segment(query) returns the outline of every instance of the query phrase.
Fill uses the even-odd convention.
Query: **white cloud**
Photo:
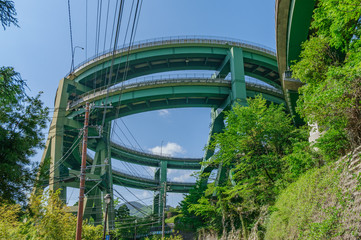
[[[159,115],[164,117],[165,116],[169,115],[170,113],[168,110],[164,109],[160,110],[158,110]]]
[[[137,197],[143,199],[141,198],[145,199],[143,198],[148,198],[154,196],[148,191],[143,191],[142,193],[138,194],[137,193]]]
[[[153,148],[150,148],[149,151],[150,151],[154,154],[160,155],[173,156],[178,153],[185,153],[185,151],[181,146],[176,143],[169,142],[165,145],[161,146],[157,146]]]
[[[186,173],[178,177],[174,177],[173,180],[173,181],[180,182],[184,182],[190,179],[191,179],[191,174],[193,173]]]
[[[168,175],[171,174],[176,174],[180,172],[180,170],[176,169],[167,169],[167,173]]]

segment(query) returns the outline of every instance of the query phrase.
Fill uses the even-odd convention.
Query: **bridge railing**
[[[68,103],[67,109],[70,109],[88,100],[104,95],[108,95],[118,91],[141,87],[145,86],[165,84],[178,83],[219,83],[230,84],[230,79],[216,78],[212,78],[212,74],[175,74],[154,76],[150,76],[137,78],[118,84],[114,85],[110,87],[104,86],[78,96]],[[283,97],[283,93],[281,89],[277,89],[252,78],[246,76],[246,87],[252,87],[263,90],[267,92],[271,92],[278,96]]]
[[[182,158],[172,157],[171,155],[165,154],[156,154],[146,150],[133,148],[126,146],[120,144],[113,141],[111,142],[111,146],[113,146],[117,148],[122,149],[127,152],[133,153],[137,155],[140,155],[152,158],[159,159],[159,158],[172,161],[183,161],[185,164],[190,163],[193,165],[194,163],[201,162],[202,160],[202,158]]]
[[[134,175],[130,173],[125,172],[119,168],[112,166],[112,171],[118,174],[131,179],[137,180],[141,180],[154,183],[159,183],[155,179],[150,177],[151,176],[147,176],[137,173],[137,175]]]
[[[159,183],[159,181],[158,181],[153,178],[148,177],[144,175],[139,175],[141,174],[134,175],[129,173],[125,173],[124,170],[122,170],[116,167],[112,166],[112,169],[113,173],[116,173],[121,176],[139,181],[143,181],[155,183]],[[196,183],[194,182],[185,182],[173,181],[169,179],[167,179],[167,184],[172,185],[177,185],[192,186]]]
[[[143,48],[148,47],[173,44],[186,43],[214,44],[234,46],[250,49],[266,53],[273,56],[276,56],[276,51],[269,47],[260,44],[249,42],[251,41],[240,40],[235,38],[223,37],[211,36],[207,36],[187,35],[189,36],[184,36],[164,37],[145,40],[134,42],[131,46],[130,44],[126,44],[117,48],[115,54],[125,53],[129,51]],[[80,63],[74,68],[74,72],[100,59],[112,56],[113,52],[112,48],[107,50],[99,53],[87,59]],[[71,73],[70,71],[65,77],[69,76]]]
[[[230,84],[230,80],[218,79],[190,78],[186,78],[180,79],[172,78],[166,79],[164,78],[160,80],[150,80],[148,81],[144,79],[144,81],[138,81],[127,84],[119,84],[112,86],[108,88],[106,86],[95,89],[91,91],[78,96],[69,103],[67,109],[72,108],[81,103],[90,99],[98,97],[104,95],[111,94],[118,91],[124,90],[141,87],[145,86],[156,85],[175,83],[219,83]]]

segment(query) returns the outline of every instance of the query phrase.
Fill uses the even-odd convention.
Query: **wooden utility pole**
[[[164,239],[165,235],[165,215],[166,199],[166,182],[164,182],[164,193],[162,197],[163,198],[163,202],[162,217],[162,240]]]
[[[89,102],[86,102],[85,116],[83,132],[83,136],[82,155],[81,170],[80,179],[80,183],[79,200],[78,204],[77,223],[76,236],[76,240],[81,240],[82,228],[84,204],[84,197],[85,183],[86,167],[87,147],[88,132],[89,118]]]

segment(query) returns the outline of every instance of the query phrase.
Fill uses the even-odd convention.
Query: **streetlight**
[[[108,211],[108,207],[111,201],[111,197],[110,194],[106,194],[105,198],[104,196],[104,201],[106,204],[105,218],[104,223],[103,238],[103,240],[105,240],[106,229],[107,219]]]
[[[70,72],[73,72],[74,70],[74,59],[75,51],[78,47],[79,48],[83,50],[84,50],[84,48],[79,46],[75,46],[72,50],[72,59]]]

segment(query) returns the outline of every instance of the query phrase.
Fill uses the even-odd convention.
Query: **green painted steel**
[[[88,157],[87,162],[89,167],[87,176],[95,181],[87,182],[85,189],[89,192],[83,216],[101,219],[100,206],[102,196],[108,193],[113,194],[113,184],[129,187],[152,190],[160,193],[155,195],[154,211],[159,214],[164,206],[164,191],[187,193],[195,184],[168,182],[167,177],[167,169],[200,169],[200,161],[208,159],[214,152],[206,150],[204,159],[187,159],[171,158],[138,152],[118,145],[110,140],[111,120],[133,114],[161,109],[192,107],[211,107],[214,116],[209,141],[215,132],[220,132],[223,127],[223,110],[229,109],[236,100],[245,103],[247,97],[252,97],[261,93],[268,101],[280,104],[286,104],[280,82],[275,54],[269,50],[245,43],[226,40],[196,38],[198,39],[172,39],[164,41],[150,42],[133,46],[128,53],[128,49],[119,49],[114,58],[113,72],[109,73],[112,56],[108,53],[97,57],[83,64],[61,81],[56,96],[54,115],[42,161],[49,155],[51,158],[49,182],[52,189],[69,186],[76,187],[78,183],[77,176],[80,166],[81,137],[78,130],[82,128],[84,110],[83,106],[87,101],[93,104],[90,116],[90,126],[103,125],[103,129],[89,128],[88,148],[96,152],[94,158]],[[215,70],[213,77],[159,79],[121,84],[116,84],[135,77],[175,70]],[[136,177],[112,168],[112,158],[137,164],[159,168],[153,179]],[[246,75],[256,78],[263,83],[247,80]],[[223,79],[231,72],[230,80]],[[110,215],[108,221],[114,220],[114,216]]]
[[[179,158],[171,157],[156,155],[144,152],[140,152],[132,149],[127,148],[113,142],[112,141],[111,146],[112,158],[120,160],[127,162],[134,163],[141,165],[155,167],[159,167],[161,161],[167,161],[168,163],[167,168],[172,169],[186,169],[199,170],[201,167],[200,163],[202,160],[202,158]]]
[[[292,61],[299,59],[299,55],[302,49],[301,45],[307,38],[309,33],[309,29],[312,18],[313,10],[315,6],[316,0],[292,0],[290,6],[289,18],[288,23],[287,46],[287,66],[290,66]]]

